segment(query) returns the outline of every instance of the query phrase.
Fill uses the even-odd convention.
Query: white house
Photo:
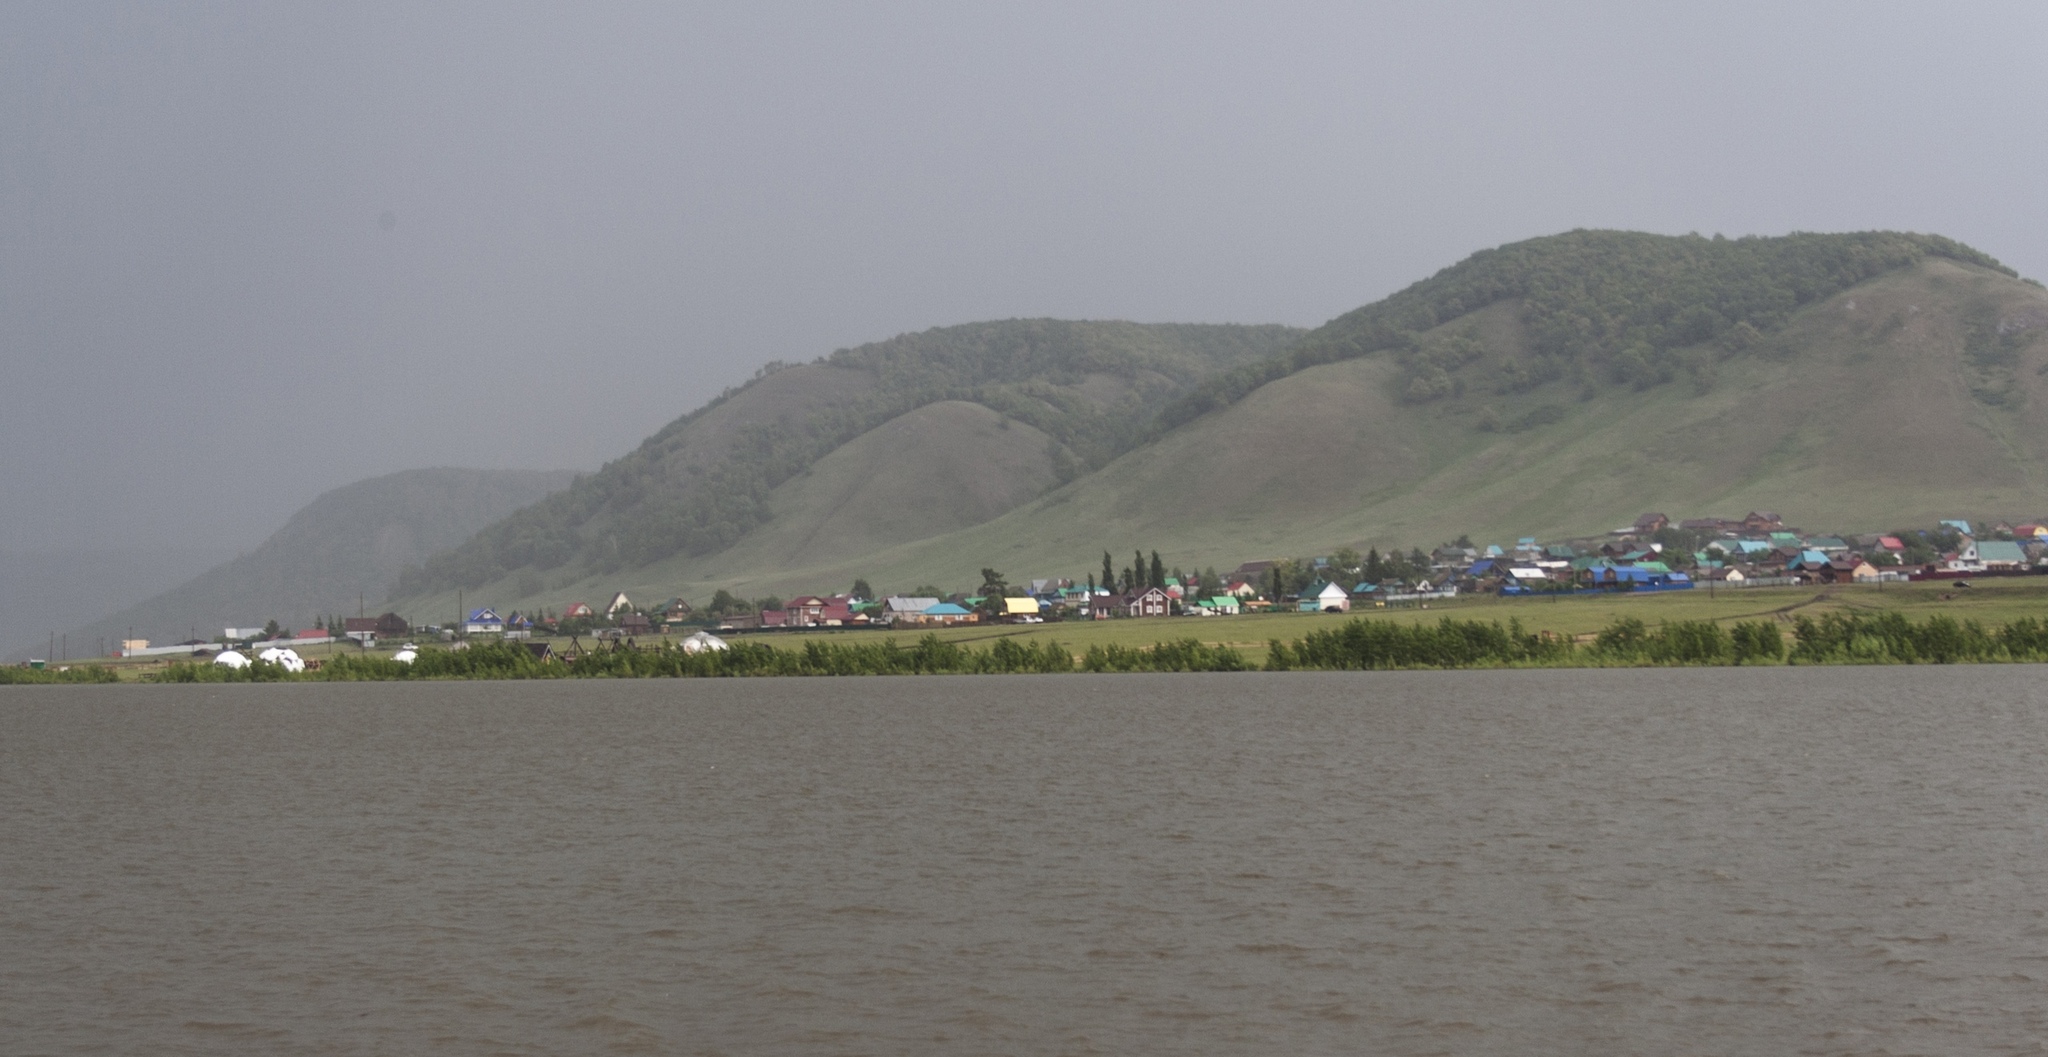
[[[1326,612],[1330,611],[1349,612],[1351,605],[1349,593],[1335,583],[1325,582],[1318,585],[1312,585],[1311,591],[1306,591],[1300,596],[1301,608],[1306,611]]]
[[[882,621],[892,624],[900,620],[907,623],[917,623],[925,611],[939,604],[941,599],[934,597],[890,596],[884,603]]]

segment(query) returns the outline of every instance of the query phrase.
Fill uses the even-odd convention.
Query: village
[[[1009,582],[989,568],[977,589],[945,593],[928,586],[902,595],[875,592],[862,580],[843,593],[743,600],[722,589],[702,607],[679,597],[642,605],[620,591],[599,606],[576,600],[556,610],[500,612],[489,605],[471,607],[458,622],[416,624],[397,614],[322,619],[311,629],[228,627],[218,639],[154,646],[146,640],[124,640],[115,656],[175,655],[227,645],[277,649],[333,643],[373,646],[417,638],[565,639],[579,647],[641,643],[662,636],[698,633],[750,634],[843,628],[931,629],[968,625],[1226,616],[1265,612],[1352,613],[1480,596],[1504,599],[1813,585],[1866,585],[1947,579],[1966,589],[1970,579],[2048,572],[2048,521],[2014,524],[1945,520],[1931,527],[1861,535],[1806,533],[1770,511],[1753,511],[1738,519],[1700,518],[1675,521],[1654,511],[1601,536],[1549,541],[1523,536],[1510,545],[1476,545],[1467,537],[1428,551],[1359,554],[1346,548],[1318,558],[1248,560],[1226,574],[1168,568],[1158,552],[1136,552],[1121,568],[1105,553],[1100,575]]]

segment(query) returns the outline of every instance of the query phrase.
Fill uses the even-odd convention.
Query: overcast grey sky
[[[771,359],[798,359],[928,326],[1018,316],[1315,324],[1491,245],[1582,226],[1733,234],[1898,227],[1957,236],[2034,276],[2048,275],[2047,5],[1703,4],[1357,4],[254,4],[64,3],[0,5],[0,547],[252,545],[320,490],[371,475],[421,465],[595,467]]]

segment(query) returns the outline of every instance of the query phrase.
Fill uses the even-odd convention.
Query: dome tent
[[[213,660],[213,664],[233,669],[240,669],[248,667],[251,662],[244,654],[232,649],[227,649],[220,652]]]
[[[696,654],[708,651],[723,651],[729,649],[728,644],[723,640],[704,631],[699,631],[682,640],[680,646],[687,654]]]
[[[304,661],[295,651],[288,648],[270,647],[258,655],[258,660],[267,663],[277,664],[290,672],[302,672],[306,669]]]

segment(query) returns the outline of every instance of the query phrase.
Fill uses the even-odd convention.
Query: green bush
[[[13,684],[101,684],[118,682],[118,678],[112,670],[101,664],[78,664],[61,670],[52,668],[36,669],[24,667],[0,666],[0,685]]]

